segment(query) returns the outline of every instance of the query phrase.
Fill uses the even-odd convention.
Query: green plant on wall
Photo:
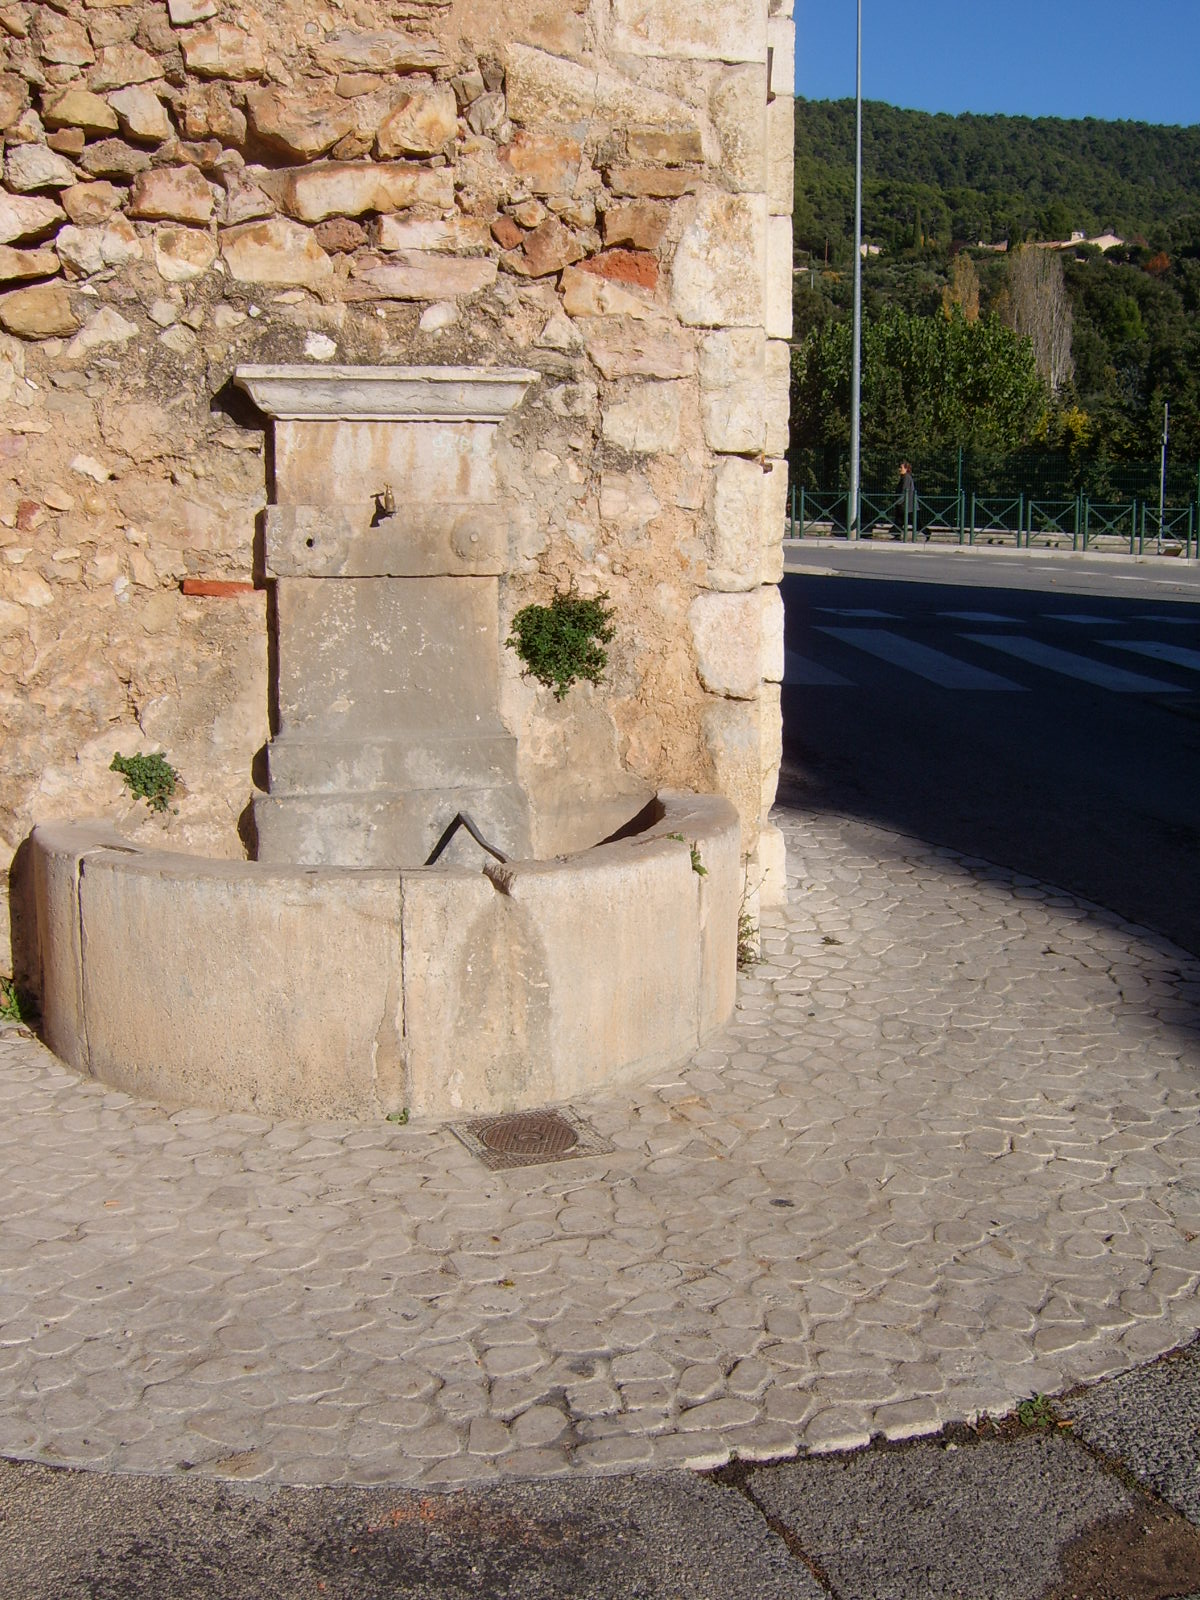
[[[526,674],[554,690],[555,698],[561,702],[574,682],[582,680],[600,684],[608,660],[606,646],[615,637],[606,591],[589,600],[581,597],[572,589],[555,594],[549,605],[528,605],[515,615],[507,646],[515,650],[524,664]]]
[[[165,813],[178,785],[179,774],[167,761],[162,751],[153,754],[125,757],[115,753],[109,769],[121,773],[130,791],[135,797],[144,799],[151,810]]]

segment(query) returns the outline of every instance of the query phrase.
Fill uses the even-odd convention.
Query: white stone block
[[[714,476],[713,519],[709,543],[708,585],[711,589],[727,592],[745,591],[755,588],[761,582],[764,535],[765,476],[758,461],[736,456],[726,456],[718,459]]]
[[[773,822],[763,824],[748,866],[747,877],[749,883],[757,885],[758,902],[762,909],[775,909],[787,904],[787,864],[786,841],[780,829]]]
[[[693,601],[688,614],[691,626],[699,675],[704,688],[711,693],[739,700],[751,700],[757,697],[761,684],[763,607],[757,589],[742,593],[702,593]]]
[[[766,106],[767,137],[767,187],[769,211],[773,215],[791,215],[794,203],[794,100],[790,97],[778,96]]]
[[[790,216],[772,216],[767,221],[766,275],[766,326],[769,337],[779,339],[790,339],[792,335],[792,297],[793,275],[792,226]]]
[[[767,44],[770,66],[769,93],[776,96],[793,96],[795,91],[795,24],[791,19],[780,16],[771,16],[767,22]]]
[[[764,321],[767,254],[766,195],[734,194],[708,191],[697,198],[692,219],[685,228],[674,257],[671,291],[673,309],[684,323],[697,326],[762,326]]]
[[[647,382],[619,392],[623,395],[607,407],[603,415],[603,436],[608,443],[638,454],[655,454],[674,450],[679,444],[681,400],[681,384],[670,382]]]
[[[766,409],[763,402],[765,387],[768,383],[766,364],[766,342],[759,328],[737,328],[710,333],[703,338],[700,348],[701,413],[706,442],[714,450],[740,454],[759,453],[766,445]]]
[[[767,188],[768,144],[768,105],[762,68],[756,66],[731,67],[715,77],[709,94],[709,115],[718,141],[720,156],[714,167],[715,172],[732,190],[757,193]]]
[[[761,0],[689,0],[685,5],[676,0],[613,0],[614,39],[617,49],[637,55],[737,62],[765,62],[767,43],[766,18]]]
[[[784,340],[769,340],[766,345],[765,358],[765,378],[763,406],[765,427],[765,452],[770,457],[786,456],[789,440],[790,414],[790,346]]]
[[[758,590],[762,612],[761,629],[761,654],[760,671],[762,680],[772,683],[781,683],[784,675],[784,608],[781,592],[775,584],[768,584]]]
[[[763,523],[762,570],[762,582],[774,584],[780,582],[783,574],[783,541],[787,530],[788,476],[787,462],[782,459],[768,463],[772,469],[765,479],[766,484]]]

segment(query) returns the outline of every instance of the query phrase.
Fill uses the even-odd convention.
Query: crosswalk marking
[[[1026,637],[979,634],[964,634],[964,638],[1037,666],[1119,693],[1186,693],[1180,686],[1158,680],[1111,665],[1079,656]]]
[[[817,631],[821,632],[944,687],[957,689],[1022,692],[1022,685],[885,630],[821,626]]]
[[[1138,615],[1135,620],[1143,622],[1152,622],[1156,624],[1191,626],[1200,625],[1200,607],[1196,607],[1195,615],[1190,616],[1147,614]]]
[[[853,686],[850,680],[790,650],[785,650],[785,672],[783,681],[785,685],[801,685],[811,687],[840,687]]]
[[[1114,641],[1104,641],[1113,647],[1136,653],[1152,659],[1159,660],[1193,671],[1200,671],[1200,651],[1163,642],[1147,641]]]
[[[899,620],[897,614],[879,610],[864,608],[860,609],[822,606],[814,609],[825,614],[854,618],[866,619]]]
[[[1017,620],[1009,616],[988,612],[962,611],[943,611],[936,614],[942,617],[968,622],[981,623],[998,623],[1007,624]]]
[[[1121,619],[1114,619],[1092,614],[1082,614],[1074,613],[1066,614],[1051,613],[1043,615],[1045,620],[1070,623],[1085,626],[1117,626],[1124,625]]]

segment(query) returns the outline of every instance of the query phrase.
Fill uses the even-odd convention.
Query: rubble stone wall
[[[268,736],[267,592],[254,584],[257,519],[270,493],[266,423],[229,381],[239,363],[292,362],[522,365],[543,375],[500,438],[510,557],[500,619],[566,585],[610,595],[618,627],[604,686],[576,688],[560,706],[501,650],[501,715],[520,741],[523,784],[561,809],[604,786],[718,789],[738,806],[751,888],[779,873],[778,835],[765,824],[780,757],[781,575],[791,283],[792,0],[263,0],[0,0],[0,729],[0,853],[20,930],[22,843],[39,820],[104,815],[135,837],[225,858],[241,856],[254,764]],[[115,751],[163,749],[185,784],[166,820],[151,817],[108,768]],[[20,967],[20,949],[0,898],[0,972]],[[549,823],[535,847],[550,853],[558,844]]]

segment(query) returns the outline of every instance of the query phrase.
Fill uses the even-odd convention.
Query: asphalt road
[[[857,815],[1064,886],[1200,954],[1200,574],[1179,565],[1010,559],[869,547],[794,551],[806,569],[784,578],[787,659],[781,799]]]

